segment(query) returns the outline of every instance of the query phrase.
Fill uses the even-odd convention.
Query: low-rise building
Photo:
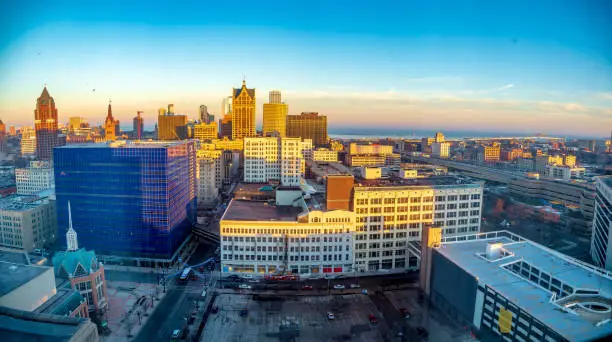
[[[51,267],[15,263],[0,261],[0,307],[6,307],[18,310],[32,311],[36,309],[57,293],[56,288],[55,278]]]
[[[36,134],[35,130],[31,127],[21,127],[21,143],[20,141],[21,148],[21,153],[22,157],[33,157],[36,153]]]
[[[16,168],[15,171],[17,194],[26,195],[35,194],[45,190],[53,189],[55,185],[54,180],[54,173],[53,168],[48,161],[31,161],[28,167],[24,168]]]
[[[292,186],[299,185],[302,173],[304,157],[303,157],[302,138],[260,137],[248,137],[244,139],[244,182],[249,183],[266,183],[272,180],[280,181],[281,185]]]
[[[213,121],[209,123],[203,123],[195,124],[193,130],[194,128],[193,138],[200,140],[212,140],[218,138],[218,128],[216,122]]]
[[[446,142],[435,142],[431,144],[432,154],[433,157],[442,158],[448,158],[450,154],[450,143]]]
[[[546,165],[546,173],[548,177],[552,178],[565,180],[567,181],[573,179],[581,179],[585,176],[586,169],[582,167],[556,166],[558,165]]]
[[[440,229],[426,229],[421,245],[423,249],[420,281],[421,287],[434,305],[471,330],[480,340],[529,341],[605,341],[612,335],[612,325],[610,321],[610,311],[612,307],[612,274],[506,231],[493,232],[443,238]]]
[[[49,199],[50,191],[42,192],[37,195],[12,195],[0,199],[0,246],[15,249],[26,251],[45,248],[54,243],[57,226],[56,210],[55,201]]]

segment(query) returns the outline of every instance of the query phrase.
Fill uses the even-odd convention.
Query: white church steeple
[[[78,245],[77,234],[75,230],[73,229],[72,224],[72,220],[71,211],[70,200],[68,203],[69,227],[67,232],[66,234],[67,246],[67,250],[70,251],[74,251],[78,250]]]

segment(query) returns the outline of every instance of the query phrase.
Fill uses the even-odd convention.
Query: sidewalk
[[[100,336],[100,341],[111,342],[127,342],[132,340],[138,333],[141,327],[143,327],[151,313],[155,310],[158,304],[166,295],[163,291],[161,286],[153,284],[142,284],[134,282],[109,282],[107,285],[107,291],[109,299],[109,304],[107,314],[108,326],[112,332],[110,336]],[[143,296],[147,298],[139,304],[136,302]],[[138,316],[140,312],[140,320]]]

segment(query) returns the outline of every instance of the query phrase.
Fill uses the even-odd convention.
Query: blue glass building
[[[55,188],[57,200],[58,227],[68,227],[68,201],[71,201],[73,226],[79,237],[79,244],[84,248],[95,250],[98,254],[161,259],[169,259],[180,246],[188,235],[195,220],[196,210],[196,154],[193,140],[170,142],[119,142],[70,145],[54,149]]]

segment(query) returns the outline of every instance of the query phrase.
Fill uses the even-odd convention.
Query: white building
[[[435,142],[431,144],[432,151],[432,155],[433,157],[442,158],[448,158],[450,154],[450,143],[446,142]]]
[[[353,271],[353,262],[354,212],[339,210],[328,212],[305,209],[303,200],[294,206],[281,206],[269,205],[265,202],[243,201],[233,199],[220,222],[221,242],[221,260],[222,272],[256,273],[261,274],[278,274],[285,271],[294,274],[315,274],[348,273]]]
[[[586,169],[582,167],[573,167],[557,165],[547,165],[546,170],[547,176],[551,178],[567,180],[576,179],[580,179],[584,177]]]
[[[54,243],[57,229],[57,223],[55,202],[46,197],[51,194],[47,192],[36,195],[13,195],[0,199],[0,246],[21,250],[29,252],[35,249],[40,249]]]
[[[54,171],[49,162],[43,161],[31,161],[29,166],[25,168],[19,168],[15,169],[15,173],[17,194],[21,194],[26,195],[39,193],[39,192],[52,189],[55,187],[54,178]]]
[[[594,262],[597,266],[612,270],[612,180],[612,176],[596,177],[595,205],[594,206],[594,216],[592,228],[591,247],[591,256]]]
[[[472,234],[459,237],[440,237],[435,230],[426,233],[422,243],[424,260],[421,266],[420,281],[421,288],[432,304],[475,335],[482,341],[515,341],[524,342],[609,341],[612,334],[610,315],[612,299],[612,273],[595,267],[507,231],[488,232],[484,234]]]
[[[23,157],[34,156],[36,152],[36,137],[35,130],[31,127],[21,127],[21,143],[20,141],[21,148],[21,154]]]
[[[363,271],[374,271],[380,269],[396,269],[417,268],[420,261],[420,250],[409,249],[409,242],[420,241],[423,227],[430,224],[443,228],[444,236],[453,236],[480,231],[483,183],[458,184],[455,177],[433,177],[414,180],[406,179],[384,180],[377,179],[371,180],[359,179],[354,187],[353,206],[356,216],[355,269]]]
[[[278,180],[283,185],[292,186],[300,184],[300,180],[304,163],[302,142],[300,138],[258,137],[244,138],[244,181],[248,183],[265,183],[271,180]]]
[[[218,198],[219,194],[219,189],[217,186],[217,174],[220,173],[220,159],[199,159],[197,162],[198,171],[197,186],[198,190],[197,195],[198,204],[207,205],[214,205]]]

